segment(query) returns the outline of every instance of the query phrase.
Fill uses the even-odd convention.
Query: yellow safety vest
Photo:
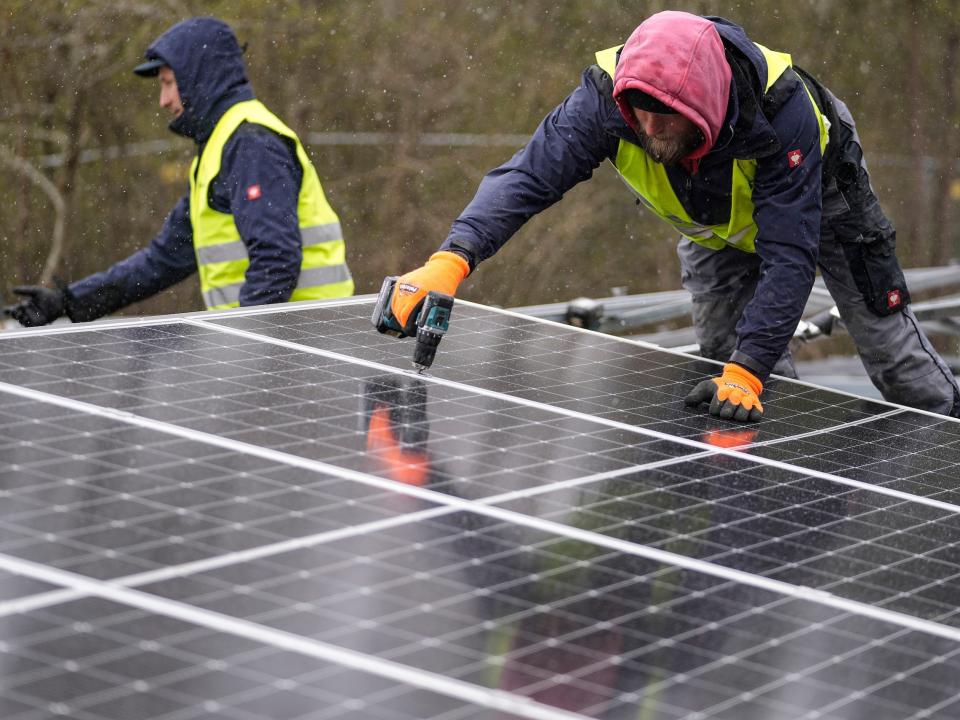
[[[683,207],[671,185],[664,166],[652,158],[640,147],[621,138],[613,164],[622,179],[644,205],[690,240],[711,249],[720,250],[728,244],[748,252],[755,252],[755,241],[758,229],[754,220],[754,206],[752,192],[757,163],[755,159],[732,160],[732,175],[730,217],[727,223],[715,225],[703,225],[694,221]],[[770,50],[756,43],[767,64],[767,81],[765,92],[769,90],[780,76],[793,64],[789,54]],[[619,45],[596,53],[597,64],[613,79]],[[807,94],[818,121],[820,132],[820,149],[823,154],[827,144],[829,125],[807,89]]]
[[[294,301],[341,297],[353,294],[354,284],[345,260],[345,246],[338,217],[327,201],[317,174],[296,134],[256,99],[234,104],[218,121],[201,155],[194,159],[190,173],[190,217],[202,293],[207,309],[237,308],[249,261],[247,250],[231,214],[218,211],[210,207],[208,200],[209,187],[220,171],[224,146],[244,121],[261,125],[294,142],[303,174],[298,201],[298,221],[303,252],[298,283],[289,300]]]

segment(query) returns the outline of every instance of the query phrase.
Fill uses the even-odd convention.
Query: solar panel
[[[0,716],[12,720],[35,718],[406,718],[456,720],[460,718],[845,719],[956,718],[960,713],[960,553],[960,422],[789,380],[771,380],[765,395],[768,416],[758,425],[737,425],[682,406],[683,395],[715,366],[697,358],[460,301],[433,368],[422,376],[410,371],[411,344],[376,334],[368,324],[373,298],[6,332],[0,342]]]

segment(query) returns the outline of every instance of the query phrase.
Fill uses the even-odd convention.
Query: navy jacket
[[[245,124],[233,135],[224,148],[221,170],[210,191],[210,206],[232,215],[249,254],[250,264],[240,296],[240,306],[282,302],[288,300],[298,281],[302,256],[297,210],[302,171],[294,149],[287,141],[264,127]],[[175,25],[158,38],[146,52],[147,59],[161,59],[173,70],[185,111],[169,125],[173,132],[194,139],[200,155],[214,127],[227,109],[238,102],[254,98],[236,38],[228,25],[212,18],[194,18]],[[108,269],[68,285],[68,312],[74,321],[91,320],[152,295],[191,275],[197,270],[189,212],[189,195],[185,195],[168,215],[159,234],[146,247]],[[248,200],[246,190],[253,185],[260,185],[260,198]]]
[[[681,167],[667,169],[673,187],[691,218],[705,225],[728,220],[733,159],[757,159],[757,170],[753,195],[758,233],[755,247],[762,264],[760,284],[737,325],[738,343],[733,360],[745,365],[764,380],[785,349],[800,317],[815,277],[821,212],[821,159],[818,124],[801,81],[792,73],[778,92],[778,110],[769,118],[764,115],[763,103],[766,72],[764,57],[740,27],[720,18],[709,18],[716,25],[733,71],[727,114],[717,141],[692,175]],[[612,97],[612,79],[596,65],[584,71],[580,86],[543,120],[526,147],[484,177],[473,200],[454,223],[442,249],[462,251],[474,265],[492,256],[528,219],[561,199],[565,192],[588,177],[605,160],[614,160],[621,139],[640,145]],[[800,167],[790,168],[786,152],[800,148],[805,158]]]

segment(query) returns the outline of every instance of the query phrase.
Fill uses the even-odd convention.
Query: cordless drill
[[[401,338],[415,335],[416,341],[414,350],[413,363],[417,372],[421,373],[432,365],[440,340],[448,328],[454,301],[454,297],[435,291],[429,292],[425,298],[415,320],[403,328],[393,314],[390,306],[394,288],[398,279],[395,275],[384,278],[371,319],[373,324],[379,332]]]

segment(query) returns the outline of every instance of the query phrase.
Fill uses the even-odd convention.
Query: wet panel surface
[[[955,600],[960,594],[960,516],[957,512],[915,503],[776,468],[754,466],[746,459],[715,456],[669,465],[573,488],[553,491],[504,503],[506,509],[781,581],[800,587],[810,587],[852,600],[960,627],[960,617]]]
[[[0,415],[0,553],[150,593],[266,632],[259,642],[164,618],[15,575],[0,576],[0,716],[23,720],[59,714],[79,718],[463,718],[562,717],[742,720],[956,718],[960,712],[957,616],[959,513],[928,501],[957,504],[960,424],[794,383],[771,381],[764,397],[769,416],[759,425],[738,426],[683,407],[682,398],[714,366],[697,359],[461,303],[428,377],[409,374],[413,343],[380,336],[369,325],[370,302],[177,319],[133,327],[102,325],[0,337],[0,382],[111,410],[110,416],[4,391]],[[408,683],[281,650],[270,643],[283,634],[393,662],[424,677],[447,677],[515,699],[508,710],[491,710],[487,701],[427,693]],[[855,606],[840,611],[809,587],[880,608],[882,619],[869,619]],[[910,494],[899,499],[837,482],[845,477]],[[724,568],[753,576],[724,578]]]
[[[382,489],[125,424],[121,422],[14,398],[0,409],[0,493],[0,552],[105,580],[146,572],[401,517],[412,508],[410,498]]]
[[[455,308],[450,331],[445,335],[430,373],[441,378],[679,436],[698,440],[715,428],[730,426],[684,406],[682,401],[694,382],[706,375],[718,374],[719,365],[658,349],[460,302]],[[409,370],[413,349],[412,340],[399,340],[369,332],[370,325],[362,304],[345,317],[342,311],[264,314],[213,320],[217,324]],[[770,408],[755,440],[760,441],[784,437],[867,418],[891,408],[880,403],[776,380],[766,387],[764,399]]]
[[[766,447],[749,449],[750,455],[778,460],[799,467],[816,470],[950,503],[960,504],[960,423],[946,418],[905,411],[892,417],[877,419],[859,426],[841,429],[798,440],[789,440]]]
[[[471,718],[516,720],[511,714],[499,714],[471,704],[363,672],[350,671],[336,665],[242,638],[102,600],[87,599],[25,615],[0,618],[4,642],[0,655],[0,714],[6,720],[38,720],[62,716],[97,720],[210,720],[220,718],[234,720],[451,720]]]
[[[210,610],[484,686],[498,688],[591,717],[635,717],[640,708],[655,718],[799,718],[815,712],[822,718],[898,718],[957,699],[955,686],[936,686],[960,670],[957,644],[797,599],[572,540],[465,514],[456,515],[276,557],[271,571],[261,567],[234,567],[150,586],[144,590]]]
[[[29,597],[39,593],[54,589],[56,587],[46,583],[0,570],[0,609],[7,602],[12,602],[25,597]]]
[[[568,416],[561,412],[519,405],[508,398],[491,397],[405,375],[390,375],[363,365],[330,359],[202,328],[177,325],[168,327],[50,336],[51,346],[22,351],[31,354],[30,371],[18,369],[0,353],[0,380],[107,408],[121,409],[141,417],[341,467],[419,484],[428,483],[477,497],[646,464],[694,452],[698,449]],[[70,378],[71,362],[84,362],[89,370],[82,379]],[[101,360],[106,352],[122,358],[126,369],[118,372],[113,360]]]
[[[755,445],[750,454],[811,469],[960,503],[955,491],[960,475],[960,422],[903,410],[877,402],[781,380],[771,380],[764,392],[766,416],[761,424],[747,426],[721,421],[683,406],[682,399],[697,380],[715,372],[716,365],[684,356],[461,303],[456,309],[457,319],[466,317],[459,327],[454,321],[431,371],[436,376],[573,411],[697,441],[720,448]],[[318,317],[304,323],[300,317],[263,315],[215,321],[219,323],[321,349],[332,350],[408,368],[412,340],[400,341],[366,333],[366,318]],[[349,338],[347,350],[337,343],[343,337]],[[877,414],[893,416],[872,420]]]

